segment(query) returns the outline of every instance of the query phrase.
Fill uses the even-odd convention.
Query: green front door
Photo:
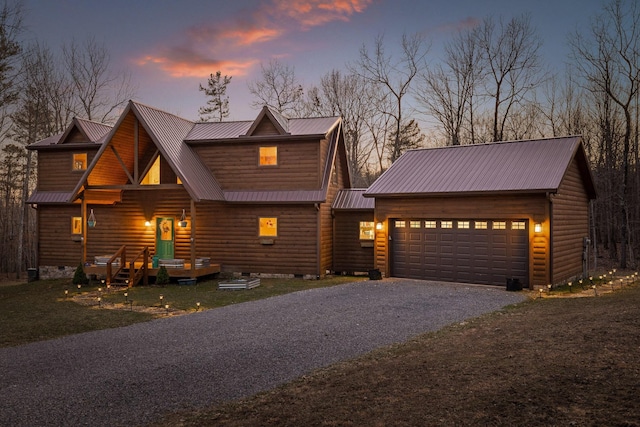
[[[156,217],[156,256],[161,259],[174,259],[174,218]]]

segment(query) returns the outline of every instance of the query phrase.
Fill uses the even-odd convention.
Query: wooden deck
[[[167,271],[171,278],[197,278],[210,275],[215,274],[220,272],[220,264],[211,264],[208,266],[202,267],[198,267],[192,272],[189,263],[185,263],[183,268],[171,268],[167,267]],[[84,267],[86,275],[106,276],[107,269],[106,265],[92,265],[94,264]],[[159,268],[151,268],[151,264],[149,264],[148,273],[150,277],[156,277],[159,270]],[[136,268],[140,268],[140,264],[136,262]],[[116,270],[117,268],[114,264],[113,269]]]

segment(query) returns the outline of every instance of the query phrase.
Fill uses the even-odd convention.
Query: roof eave
[[[476,191],[446,192],[421,192],[399,193],[369,193],[365,192],[362,196],[370,198],[395,198],[418,197],[447,197],[470,196],[504,195],[515,195],[538,194],[557,193],[557,188],[552,188],[548,189],[528,189],[506,190]]]

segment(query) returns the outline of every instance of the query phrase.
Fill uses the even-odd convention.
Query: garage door
[[[528,220],[442,220],[414,219],[391,220],[391,272],[393,276],[410,278],[496,285],[506,285],[506,278],[517,278],[526,286],[528,282]]]

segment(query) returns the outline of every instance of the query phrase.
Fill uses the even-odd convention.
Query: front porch
[[[166,268],[171,278],[190,278],[195,279],[206,276],[219,273],[220,271],[220,264],[211,264],[207,266],[197,266],[192,269],[190,263],[185,263],[183,267],[168,267]],[[98,278],[107,276],[107,265],[100,265],[92,264],[84,267],[86,275],[96,275]],[[156,277],[160,268],[153,268],[152,263],[147,264],[148,277]],[[135,264],[136,271],[142,268],[142,263],[140,262]]]

